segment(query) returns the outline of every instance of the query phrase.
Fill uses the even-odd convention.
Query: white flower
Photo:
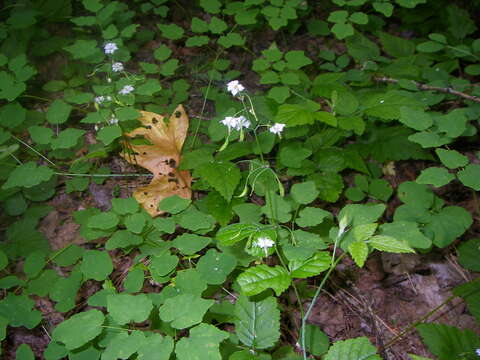
[[[475,349],[477,350],[475,351],[478,357],[479,356],[480,358],[480,348],[477,348],[479,349]]]
[[[114,116],[112,116],[108,122],[109,124],[113,125],[118,124],[119,120]]]
[[[269,131],[274,134],[280,134],[283,130],[285,126],[285,124],[279,123],[275,123],[274,125],[270,127]]]
[[[105,96],[98,96],[94,98],[94,101],[95,103],[100,105],[102,103],[106,100]]]
[[[265,256],[269,255],[268,254],[268,249],[272,247],[274,245],[274,241],[267,237],[260,237],[256,240],[255,245],[258,247],[262,248],[265,252]]]
[[[124,70],[124,67],[122,63],[120,62],[116,62],[112,64],[112,71],[115,72],[120,72]]]
[[[105,54],[113,54],[116,50],[117,52],[118,48],[116,44],[112,42],[111,42],[104,44],[104,50]]]
[[[133,90],[134,92],[134,87],[131,85],[125,85],[119,92],[119,94],[123,95],[127,95],[131,93]]]
[[[247,128],[250,126],[250,122],[243,116],[239,116],[241,117],[224,117],[226,118],[220,121],[223,125],[228,126],[229,132],[231,129],[235,129],[240,131],[243,128]]]
[[[234,96],[238,95],[237,94],[245,89],[244,86],[241,85],[238,80],[233,80],[227,84],[227,90]]]
[[[97,131],[99,130],[99,125],[97,124],[94,125],[94,130]]]
[[[243,128],[247,128],[250,126],[250,122],[243,116],[239,116],[241,117],[236,118],[237,122],[235,128],[235,129],[239,131]]]

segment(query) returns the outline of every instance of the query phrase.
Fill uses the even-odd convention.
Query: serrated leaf
[[[473,353],[476,349],[480,347],[480,339],[472,330],[465,330],[463,331],[455,327],[441,324],[429,324],[426,323],[415,326],[420,334],[423,340],[427,345],[429,350],[441,360],[461,359],[463,354],[469,353]]]
[[[241,175],[240,171],[236,165],[230,162],[209,162],[201,165],[197,170],[200,176],[224,197],[229,203],[236,188],[240,181]]]
[[[255,302],[250,302],[246,296],[239,296],[235,304],[235,314],[236,318],[235,325],[235,331],[240,341],[245,345],[251,348],[260,349],[265,349],[273,346],[278,341],[280,334],[280,312],[278,308],[276,299],[273,297],[269,297],[261,301]]]
[[[159,309],[159,315],[161,320],[169,322],[172,327],[176,329],[183,329],[197,324],[201,322],[203,317],[209,308],[213,305],[214,301],[210,299],[208,300],[192,294],[187,293],[167,299],[163,305]]]
[[[368,244],[374,248],[381,251],[396,253],[416,253],[406,242],[402,241],[390,236],[380,235],[376,235],[368,240]]]
[[[76,314],[58,325],[54,330],[52,334],[52,339],[64,344],[69,351],[80,347],[96,337],[101,333],[103,329],[102,327],[105,317],[101,311],[94,309]]]
[[[312,257],[308,259],[304,260],[294,260],[290,261],[289,266],[290,271],[293,278],[305,278],[315,276],[326,270],[330,267],[331,261],[331,255],[327,252],[318,252]]]
[[[145,294],[134,295],[126,294],[112,294],[107,296],[107,309],[110,315],[116,323],[123,325],[132,322],[140,323],[146,320],[149,316],[153,307],[152,300]]]
[[[252,296],[260,293],[268,288],[272,288],[278,296],[290,286],[291,278],[285,269],[280,266],[270,267],[264,264],[249,268],[237,277],[237,281],[241,287],[245,295]]]
[[[363,267],[367,258],[368,254],[368,248],[367,244],[363,241],[354,241],[348,246],[348,250],[356,264],[360,267]]]
[[[367,337],[361,337],[357,338],[341,341],[336,341],[330,348],[326,355],[324,360],[381,360],[380,356],[376,355],[377,350],[370,342]]]

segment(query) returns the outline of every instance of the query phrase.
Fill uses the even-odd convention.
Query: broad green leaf
[[[88,221],[88,227],[103,230],[107,230],[113,228],[117,226],[119,222],[119,219],[117,215],[113,212],[103,212],[105,213],[100,213],[92,216]]]
[[[461,136],[465,132],[468,119],[463,109],[456,109],[451,111],[447,114],[437,117],[438,132],[443,133],[447,136],[451,138],[455,138]]]
[[[229,246],[233,245],[238,242],[249,237],[256,232],[260,231],[262,229],[260,225],[251,224],[247,223],[239,223],[233,224],[221,228],[216,234],[216,239],[223,245]]]
[[[244,45],[245,41],[245,37],[244,39],[239,33],[232,32],[230,32],[225,35],[218,38],[218,44],[226,48],[229,48],[233,46],[240,46]]]
[[[423,42],[417,45],[416,49],[420,52],[428,53],[432,53],[437,52],[443,49],[445,45],[434,41],[425,41],[427,42]]]
[[[97,134],[96,138],[101,141],[106,145],[110,145],[113,141],[122,136],[122,131],[119,125],[115,125],[111,126],[108,126],[101,128]]]
[[[430,115],[421,109],[404,106],[400,108],[400,116],[399,121],[405,125],[415,130],[421,131],[427,129],[432,126],[433,120]]]
[[[317,326],[309,324],[306,324],[305,333],[305,344],[307,351],[313,355],[317,356],[321,356],[327,352],[329,347],[330,343],[328,336]]]
[[[101,333],[103,329],[102,327],[105,317],[101,311],[94,309],[76,314],[58,325],[54,330],[52,334],[52,339],[64,344],[69,351],[80,347],[96,337]]]
[[[173,242],[173,246],[179,250],[182,254],[187,255],[192,255],[203,249],[205,247],[211,242],[211,238],[206,237],[193,234],[184,233],[183,235],[177,236]]]
[[[425,236],[419,229],[419,225],[417,222],[407,221],[393,221],[395,222],[382,224],[380,228],[381,235],[391,236],[399,240],[407,242],[412,248],[427,249],[431,247],[432,243],[431,239]]]
[[[363,99],[363,102],[360,100],[365,109],[365,113],[368,115],[378,117],[385,120],[399,119],[401,116],[401,108],[404,107],[423,108],[423,104],[413,97],[409,96],[408,92],[397,90],[391,90],[384,93],[376,93],[370,94]]]
[[[382,13],[385,17],[389,17],[392,15],[394,7],[391,3],[387,2],[373,2],[372,5],[374,9],[378,12]]]
[[[201,276],[206,280],[208,284],[213,284],[218,285],[224,283],[227,277],[235,268],[237,264],[237,261],[235,257],[229,254],[219,252],[214,249],[209,249],[205,255],[203,255],[197,263],[197,269]]]
[[[37,310],[33,309],[35,302],[26,295],[21,295],[17,296],[12,293],[14,292],[9,292],[5,298],[0,301],[0,316],[8,320],[9,325],[13,327],[18,327],[23,326],[29,329],[32,329],[39,324],[42,318],[42,314]]]
[[[68,120],[70,113],[73,107],[60,99],[55,99],[52,103],[47,110],[46,117],[49,123],[54,124],[62,124]]]
[[[383,179],[373,179],[370,184],[368,190],[369,193],[372,197],[385,202],[388,201],[388,200],[393,193],[393,190],[390,184],[387,180]]]
[[[28,131],[33,141],[37,143],[38,144],[44,145],[49,144],[52,138],[54,133],[52,129],[46,127],[36,126],[32,126],[28,128]]]
[[[451,139],[447,137],[439,135],[438,133],[423,131],[409,136],[407,140],[420,144],[424,148],[438,147],[442,146],[451,142]]]
[[[133,214],[127,215],[124,219],[124,223],[128,231],[135,234],[141,234],[145,226],[146,222],[146,218],[144,214],[142,213],[135,213],[137,214]]]
[[[332,214],[327,211],[319,208],[310,207],[306,207],[300,211],[295,221],[298,226],[304,227],[315,226],[320,224],[327,218],[331,218]]]
[[[335,342],[330,348],[328,352],[325,356],[324,360],[381,360],[380,356],[376,354],[377,350],[370,342],[365,336],[356,338],[340,341]]]
[[[168,39],[173,40],[178,40],[182,38],[184,34],[184,32],[183,28],[182,28],[177,25],[173,23],[169,24],[159,24],[157,25],[161,32],[162,32],[162,36]]]
[[[290,261],[289,266],[290,271],[293,278],[305,278],[315,276],[326,270],[330,267],[331,261],[331,255],[327,252],[318,252],[312,257],[308,259],[304,260],[294,260]]]
[[[152,256],[150,260],[149,269],[153,278],[163,277],[167,275],[175,269],[177,265],[179,260],[177,256],[171,255],[168,251],[161,254],[154,256]]]
[[[224,197],[229,203],[236,188],[239,183],[241,175],[239,168],[230,162],[209,162],[201,165],[197,170],[200,176]]]
[[[113,270],[113,266],[112,261],[107,251],[90,250],[86,250],[83,255],[83,260],[81,264],[81,270],[84,275],[84,279],[93,279],[98,281],[102,281],[106,279],[110,274]]]
[[[21,165],[20,165],[13,170],[9,175],[7,181],[3,184],[2,189],[8,189],[16,187],[20,187],[31,188],[41,183],[49,180],[54,174],[53,170],[45,166],[38,166],[33,162],[27,162]]]
[[[174,345],[173,339],[169,336],[162,337],[159,333],[154,333],[149,336],[141,343],[137,352],[137,360],[169,360],[170,356],[173,351]]]
[[[348,247],[348,251],[351,255],[357,266],[362,267],[364,265],[368,255],[369,250],[367,244],[363,241],[355,241],[351,243],[350,243]]]
[[[467,269],[474,271],[480,271],[480,238],[475,238],[461,244],[458,249],[458,253],[459,255],[458,260],[461,265]]]
[[[420,184],[429,184],[435,187],[440,187],[445,185],[451,182],[455,177],[453,174],[448,172],[448,170],[442,167],[432,167],[422,170],[421,174],[417,177],[416,182]],[[480,186],[479,189],[480,191]]]
[[[32,278],[36,277],[46,264],[45,258],[45,254],[41,251],[34,251],[27,256],[24,263],[23,269],[28,278]]]
[[[200,297],[203,292],[208,287],[206,280],[202,278],[201,273],[196,269],[192,268],[186,270],[178,271],[175,280],[175,288],[179,294],[189,293],[194,295]]]
[[[275,86],[268,91],[267,97],[274,100],[279,104],[283,104],[290,95],[290,91],[289,87],[285,86]]]
[[[395,238],[390,236],[380,235],[376,235],[368,240],[368,244],[375,249],[382,251],[396,253],[416,253],[405,241],[399,240]]]
[[[59,133],[57,138],[52,139],[51,146],[53,150],[62,149],[68,149],[74,147],[83,136],[86,132],[84,130],[69,128],[64,130]]]
[[[183,337],[176,343],[175,352],[178,360],[223,360],[219,350],[219,346],[221,342],[229,337],[229,333],[218,329],[212,325],[203,323],[190,330],[189,337]]]
[[[65,47],[63,48],[71,54],[73,59],[84,59],[95,54],[98,50],[97,41],[95,40],[88,40],[78,39],[71,45]]]
[[[160,319],[166,322],[170,322],[171,326],[176,329],[182,329],[187,328],[202,322],[203,317],[209,308],[213,305],[214,301],[210,299],[208,300],[192,294],[187,293],[167,299],[163,305],[159,309],[159,313]]]
[[[113,337],[109,342],[107,346],[102,353],[102,359],[128,359],[132,355],[137,352],[140,346],[145,340],[145,336],[143,331],[136,330],[130,333],[122,331],[117,333]]]
[[[461,297],[465,300],[468,305],[468,309],[475,318],[477,322],[480,321],[480,279],[476,277],[476,279],[467,283],[459,285],[453,289],[454,295]],[[478,264],[478,254],[475,260]]]
[[[132,322],[140,323],[146,320],[149,316],[153,307],[152,300],[145,294],[134,295],[126,294],[112,294],[107,296],[107,309],[110,315],[116,323],[123,325]]]
[[[331,30],[339,40],[342,40],[350,36],[354,35],[354,29],[352,25],[351,24],[343,23],[335,23],[331,29]]]
[[[406,204],[408,204],[428,209],[432,206],[434,199],[434,195],[432,191],[426,185],[420,184],[413,182],[408,181],[401,183],[397,190],[399,199]]]
[[[439,148],[434,150],[435,151],[443,165],[450,169],[455,169],[459,167],[465,167],[468,163],[468,158],[464,155],[455,150],[447,150]]]
[[[441,248],[448,246],[466,231],[472,224],[472,215],[462,207],[454,206],[449,206],[444,208],[438,213],[433,215],[429,223],[425,226],[424,231],[428,235],[432,234],[434,246],[435,245]]]
[[[108,240],[105,245],[105,250],[111,250],[119,248],[127,248],[127,247],[141,244],[143,242],[143,238],[137,234],[133,234],[129,231],[125,230],[117,230]]]
[[[183,212],[175,217],[175,221],[182,227],[188,230],[195,231],[206,229],[211,229],[216,222],[214,218],[209,214],[207,214],[198,210],[192,205]]]
[[[313,124],[315,121],[314,113],[315,115],[315,109],[310,108],[307,104],[283,104],[278,107],[278,111],[275,117],[275,122],[287,124],[285,125],[290,126],[295,126],[309,124]]]
[[[344,186],[342,176],[336,172],[323,172],[319,173],[316,173],[307,179],[314,181],[316,186],[319,191],[319,198],[326,201],[331,202],[336,202],[339,198],[341,193]]]
[[[375,223],[369,223],[367,224],[363,224],[354,226],[350,231],[350,232],[357,242],[358,241],[365,241],[372,237],[376,230],[379,224]]]
[[[34,360],[35,356],[32,350],[29,345],[25,344],[21,344],[17,349],[15,355],[16,355],[15,360]]]
[[[284,57],[287,63],[287,67],[292,70],[299,70],[299,69],[312,63],[312,62],[306,55],[305,57],[304,51],[300,50],[293,50],[286,53],[285,52],[285,57]]]
[[[159,205],[159,209],[168,212],[172,214],[177,214],[188,208],[188,207],[191,203],[191,201],[192,200],[183,198],[177,195],[173,195],[162,200]]]
[[[265,349],[274,346],[280,336],[280,312],[278,308],[276,299],[271,296],[261,301],[255,302],[250,302],[246,296],[239,296],[235,304],[235,314],[236,318],[235,325],[235,331],[240,341],[245,345],[251,348],[258,349]]]
[[[364,25],[368,23],[368,17],[365,13],[361,12],[354,12],[354,13],[350,15],[349,20],[354,23],[357,24]]]
[[[251,267],[246,270],[237,277],[237,281],[241,287],[244,294],[248,296],[252,296],[260,293],[268,288],[272,288],[278,296],[290,286],[291,278],[285,269],[280,266],[271,267],[262,264],[257,266]]]
[[[0,125],[6,128],[12,129],[18,126],[24,122],[26,118],[27,113],[26,109],[21,106],[18,102],[13,102],[1,107],[0,112]]]
[[[380,32],[379,37],[381,43],[386,53],[391,56],[398,58],[406,57],[414,54],[415,50],[415,45],[412,41],[383,32]],[[387,4],[377,2],[373,4],[374,8],[378,11],[375,4]],[[388,5],[393,9],[393,5],[389,4]]]
[[[144,282],[145,278],[144,270],[140,268],[135,268],[130,270],[125,278],[123,285],[124,285],[125,292],[130,293],[136,293],[140,291],[143,287]]]
[[[312,153],[312,150],[305,147],[299,142],[292,143],[287,144],[289,145],[282,146],[278,154],[279,159],[282,165],[295,168],[298,168],[302,166],[302,161],[309,157]]]
[[[345,218],[348,219],[348,224],[354,226],[373,223],[377,221],[383,213],[387,207],[383,204],[349,204],[344,207],[340,212],[337,219],[341,219]]]
[[[471,188],[476,191],[480,191],[480,165],[476,164],[468,164],[464,169],[460,170],[457,174],[458,179],[466,186]]]
[[[440,360],[444,360],[459,359],[463,357],[462,355],[468,353],[473,353],[476,349],[480,347],[480,339],[472,330],[465,330],[463,331],[455,327],[441,324],[430,324],[424,323],[416,326],[416,328],[420,334],[423,340],[427,345],[429,350]]]

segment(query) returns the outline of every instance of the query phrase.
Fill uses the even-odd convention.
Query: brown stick
[[[436,91],[449,94],[452,94],[474,102],[480,103],[480,97],[475,96],[466,94],[449,87],[445,88],[427,85],[413,80],[410,82],[415,85],[418,89],[426,91]],[[396,84],[399,80],[391,78],[385,77],[374,77],[374,80],[380,82],[384,82]]]

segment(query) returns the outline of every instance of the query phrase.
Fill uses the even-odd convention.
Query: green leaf
[[[300,142],[295,142],[293,143],[289,143],[288,145],[282,146],[278,154],[279,159],[282,165],[295,168],[301,167],[301,163],[312,154],[312,150],[308,148],[303,146]]]
[[[197,235],[193,234],[184,233],[183,235],[177,236],[173,242],[173,246],[179,250],[182,254],[187,255],[192,255],[198,252],[207,246],[211,242],[211,238]]]
[[[71,54],[73,59],[84,59],[95,54],[98,51],[97,42],[96,40],[86,40],[78,39],[71,45],[63,48]]]
[[[305,278],[315,276],[326,270],[330,267],[331,261],[331,255],[327,252],[318,252],[312,257],[306,260],[296,260],[290,261],[289,266],[290,271],[293,278]]]
[[[143,331],[136,330],[130,333],[126,332],[120,332],[114,335],[112,339],[109,342],[106,348],[102,353],[102,359],[117,359],[121,358],[126,359],[135,353],[136,353],[141,344],[145,341],[145,336]]]
[[[280,104],[284,103],[286,99],[290,96],[290,91],[289,87],[283,86],[275,86],[268,91],[267,97],[272,99],[276,101],[276,102]]]
[[[213,284],[218,285],[224,283],[227,277],[235,268],[237,264],[237,259],[233,256],[225,253],[221,253],[213,249],[209,249],[205,255],[203,255],[197,263],[197,269],[201,276],[206,280],[208,284]]]
[[[183,337],[176,343],[175,350],[178,360],[223,360],[219,350],[219,344],[221,342],[229,337],[229,333],[221,330],[212,325],[203,323],[190,330],[189,337]]]
[[[187,328],[202,322],[203,317],[207,311],[213,304],[215,300],[209,300],[187,293],[167,299],[163,305],[159,309],[159,313],[160,319],[166,322],[171,322],[171,326],[176,329],[182,329]]]
[[[468,164],[464,169],[460,170],[457,174],[458,179],[466,186],[478,191],[480,190],[480,165],[476,164]]]
[[[148,78],[145,83],[142,84],[136,88],[136,93],[140,95],[148,96],[152,96],[153,94],[157,93],[162,90],[162,87],[158,79]]]
[[[331,218],[331,213],[325,210],[318,208],[310,207],[306,207],[299,212],[299,217],[295,220],[296,224],[301,227],[305,227],[314,226],[321,224],[326,218]]]
[[[177,25],[173,23],[169,24],[159,24],[157,25],[161,32],[162,32],[162,36],[168,39],[173,40],[178,40],[182,38],[184,34],[184,32],[183,28],[182,28]]]
[[[212,14],[216,14],[219,13],[222,6],[222,3],[218,0],[200,0],[200,6],[207,12]]]
[[[276,299],[271,296],[261,301],[255,302],[250,302],[246,296],[239,296],[235,304],[235,331],[240,341],[245,345],[251,348],[258,349],[265,349],[274,346],[280,336],[280,312],[278,308]]]
[[[415,45],[412,41],[383,32],[380,32],[379,37],[381,43],[383,47],[385,52],[389,55],[393,57],[400,58],[410,56],[414,54],[415,50]],[[388,3],[379,3],[382,4],[387,4],[393,9],[392,5]],[[375,4],[380,4],[377,2],[373,4],[373,5],[376,10]]]
[[[137,352],[137,359],[140,360],[169,360],[169,359],[174,347],[174,343],[173,339],[169,336],[162,337],[160,334],[154,333],[149,336],[141,343],[139,348]]]
[[[210,31],[214,34],[220,34],[224,32],[228,27],[228,25],[222,20],[215,16],[213,16],[210,21],[209,28]]]
[[[329,16],[327,20],[327,21],[335,23],[344,23],[346,22],[349,15],[349,14],[347,11],[343,10],[339,10],[331,12],[330,12]]]
[[[444,47],[444,45],[440,43],[433,41],[427,41],[419,44],[418,44],[416,48],[418,52],[431,53],[437,52],[443,49]]]
[[[238,224],[232,224],[221,228],[216,234],[216,239],[223,245],[229,246],[233,245],[238,242],[249,237],[256,232],[260,231],[262,229],[258,225],[250,224],[236,223]]]
[[[244,45],[245,41],[245,37],[244,39],[240,34],[233,32],[229,32],[226,36],[221,36],[218,40],[218,44],[226,48],[229,48],[233,46],[240,46]]]
[[[237,277],[237,281],[241,287],[244,294],[248,296],[252,296],[260,293],[268,288],[272,288],[278,296],[290,286],[291,278],[285,269],[280,266],[271,267],[262,264],[257,266],[251,267],[242,273]]]
[[[477,278],[472,281],[462,284],[458,286],[453,289],[453,294],[461,297],[465,300],[468,305],[468,309],[475,318],[477,322],[480,321],[480,279]],[[475,259],[478,265],[478,256]]]
[[[314,181],[316,186],[319,191],[319,198],[326,201],[331,202],[336,202],[339,198],[342,191],[344,185],[342,176],[336,172],[324,172],[320,173],[317,173],[311,176],[309,179]]]
[[[201,165],[197,170],[200,176],[224,197],[226,201],[230,202],[231,199],[236,188],[240,181],[241,175],[240,171],[236,165],[230,162],[209,162]]]
[[[69,351],[80,347],[96,337],[101,333],[103,329],[102,327],[105,317],[101,311],[94,309],[76,314],[58,325],[54,330],[52,334],[52,340],[60,342],[64,344]]]
[[[159,205],[159,209],[168,212],[172,214],[177,214],[183,211],[188,208],[188,207],[191,203],[191,201],[192,200],[183,198],[177,195],[173,195],[162,200]]]
[[[173,270],[175,269],[178,263],[178,257],[170,254],[169,252],[165,252],[156,256],[152,256],[150,262],[149,269],[154,279],[159,277],[163,277],[169,274]]]
[[[354,29],[352,25],[351,24],[341,23],[335,23],[331,29],[331,30],[339,40],[342,40],[350,36],[354,35]]]
[[[26,85],[22,82],[18,82],[9,74],[4,71],[0,71],[0,99],[5,99],[9,101],[13,101],[19,96],[26,90]]]
[[[0,249],[0,271],[4,269],[8,264],[8,258],[4,251]]]
[[[367,244],[363,241],[355,241],[350,243],[348,247],[348,251],[351,255],[357,266],[362,267],[363,267],[368,256],[369,250]]]
[[[455,150],[448,150],[437,148],[439,149],[435,149],[436,153],[443,165],[450,169],[455,169],[459,167],[465,167],[468,163],[468,157],[462,154]]]
[[[188,47],[194,47],[199,46],[197,47],[203,46],[208,44],[210,39],[209,38],[208,36],[203,35],[201,36],[192,36],[188,38],[185,44]]]
[[[420,334],[423,340],[427,345],[429,350],[440,360],[444,360],[459,359],[463,357],[463,354],[472,353],[478,348],[480,347],[480,338],[470,330],[465,330],[463,331],[455,327],[441,324],[430,324],[424,323],[416,326],[416,328]]]
[[[120,127],[121,126],[116,125],[112,126],[108,126],[101,128],[97,134],[96,138],[101,141],[106,145],[110,145],[114,140],[121,137],[122,135],[122,131]]]
[[[128,231],[129,231],[135,234],[139,234],[142,233],[146,223],[146,218],[144,214],[142,213],[138,213],[134,214],[131,214],[126,216],[124,220],[124,223]]]
[[[27,162],[15,168],[9,175],[7,181],[3,184],[2,189],[10,189],[16,187],[21,187],[30,188],[41,183],[49,180],[54,174],[53,170],[45,166],[38,166],[33,162]]]
[[[356,226],[364,224],[368,224],[376,222],[384,212],[387,207],[383,204],[349,204],[344,207],[340,212],[337,219],[342,219],[344,218],[348,220],[347,223],[351,225]]]
[[[381,251],[396,253],[415,253],[415,251],[404,241],[395,238],[390,236],[380,235],[376,235],[368,240],[368,244],[374,248]]]
[[[426,185],[420,184],[413,182],[408,181],[401,183],[397,190],[399,199],[404,203],[414,205],[415,207],[419,207],[428,209],[432,206],[434,198],[434,194]]]
[[[99,0],[82,0],[82,3],[85,8],[86,9],[90,11],[95,13],[102,9],[103,5],[101,1]]]
[[[372,5],[374,9],[378,12],[382,13],[385,17],[389,17],[392,15],[394,7],[391,3],[385,2],[373,2]]]
[[[415,222],[407,221],[393,221],[395,222],[382,224],[380,228],[382,235],[393,237],[401,241],[407,242],[410,246],[414,248],[424,249],[428,249],[432,246],[432,241],[422,233],[419,229],[419,224]]]
[[[46,264],[45,257],[45,253],[41,251],[34,251],[27,256],[25,260],[23,269],[28,278],[32,278],[36,277]]]
[[[310,107],[306,104],[283,104],[278,107],[278,111],[275,117],[275,122],[282,123],[286,124],[288,127],[301,125],[308,124],[313,124],[315,121],[315,110]]]
[[[308,181],[301,183],[297,183],[292,186],[291,191],[292,198],[299,204],[308,204],[314,201],[319,193],[317,190],[313,181]]]
[[[52,129],[46,127],[36,126],[32,126],[28,128],[28,131],[33,141],[37,143],[38,144],[45,145],[50,143],[54,133]]]
[[[79,140],[87,132],[84,130],[76,129],[72,128],[68,128],[60,132],[57,138],[53,139],[51,143],[52,150],[63,149],[68,149],[76,146]]]
[[[401,107],[423,108],[423,104],[414,97],[408,96],[411,93],[399,90],[391,90],[384,93],[372,93],[364,98],[362,104],[365,109],[365,114],[378,117],[385,120],[399,119],[401,116]]]
[[[303,67],[312,64],[312,62],[306,55],[305,57],[304,51],[300,50],[292,50],[294,51],[289,51],[285,53],[285,57],[284,57],[287,63],[287,68],[291,70],[298,70]]]
[[[125,230],[117,230],[108,240],[105,245],[105,250],[111,250],[119,248],[126,248],[130,246],[139,245],[143,242],[143,238],[137,234],[133,234],[129,231]]]
[[[35,303],[32,299],[25,295],[16,296],[10,291],[5,298],[0,301],[0,316],[8,320],[9,325],[13,327],[18,327],[23,326],[29,329],[32,329],[39,324],[42,319],[42,314],[33,308]]]
[[[429,114],[425,112],[421,109],[413,108],[405,106],[401,106],[400,109],[400,116],[399,121],[405,125],[413,129],[420,131],[425,130],[432,126],[433,120]]]
[[[201,276],[200,272],[196,269],[191,268],[186,270],[178,271],[175,280],[175,288],[179,294],[189,293],[194,295],[200,297],[203,291],[207,289],[207,283]]]
[[[370,342],[365,336],[356,338],[340,341],[335,342],[330,348],[328,352],[325,356],[324,360],[381,360],[380,356],[376,355],[377,350]]]
[[[93,279],[98,281],[102,281],[106,279],[110,274],[113,270],[113,266],[112,261],[107,251],[89,250],[85,251],[83,256],[83,260],[81,264],[81,270],[84,275],[85,280],[88,279]]]
[[[384,179],[376,179],[372,180],[369,186],[368,191],[369,193],[372,197],[385,202],[389,199],[393,192],[393,190],[389,182]]]
[[[70,115],[71,109],[72,111],[72,106],[60,99],[55,99],[52,103],[47,110],[46,117],[49,123],[54,124],[61,124],[65,123],[68,119]]]
[[[149,316],[153,307],[152,300],[145,294],[134,295],[126,294],[112,294],[107,296],[107,309],[110,315],[116,323],[123,325],[132,322],[140,323],[146,320]]]
[[[25,121],[27,112],[25,108],[24,108],[17,102],[13,102],[1,107],[0,118],[0,125],[6,128],[12,129],[21,124]]]
[[[451,244],[454,240],[460,236],[471,226],[472,222],[471,214],[462,207],[454,206],[449,206],[444,208],[438,213],[433,215],[429,223],[425,226],[424,231],[428,234],[433,234],[433,243],[438,247],[442,248]]]
[[[198,211],[195,207],[191,206],[188,209],[176,216],[176,220],[179,225],[184,228],[192,231],[196,231],[211,228],[215,223],[215,219],[210,215],[203,212]]]
[[[318,356],[325,354],[328,350],[330,342],[328,336],[317,326],[309,324],[306,324],[305,330],[305,344],[307,351],[313,355]]]
[[[361,12],[354,12],[354,13],[350,15],[349,20],[354,23],[357,24],[364,25],[368,23],[368,17],[365,13]]]
[[[458,249],[458,253],[459,255],[458,260],[460,264],[464,267],[468,269],[476,272],[480,271],[480,238],[475,238],[461,244]]]
[[[113,212],[105,212],[103,213],[99,213],[90,217],[88,221],[88,227],[91,228],[105,230],[111,229],[117,226],[119,222],[119,219],[117,215]]]
[[[17,349],[16,351],[16,355],[15,359],[18,360],[34,360],[35,358],[35,356],[29,345],[25,344],[21,344]]]
[[[129,271],[124,281],[124,286],[125,292],[130,293],[135,293],[140,291],[143,287],[144,282],[145,278],[144,270],[140,268],[134,268]]]
[[[191,30],[196,33],[203,33],[208,32],[209,28],[209,24],[207,22],[196,17],[193,17],[192,19],[191,26]]]
[[[437,133],[422,131],[409,136],[407,140],[420,144],[424,148],[439,147],[446,144],[450,143],[451,139],[447,137],[442,136]]]
[[[443,186],[447,184],[455,178],[454,174],[449,173],[448,170],[442,167],[432,167],[422,170],[421,174],[417,177],[416,182],[420,184],[430,184],[435,187],[439,187]],[[480,171],[478,175],[480,176]],[[480,186],[479,189],[480,191]]]

